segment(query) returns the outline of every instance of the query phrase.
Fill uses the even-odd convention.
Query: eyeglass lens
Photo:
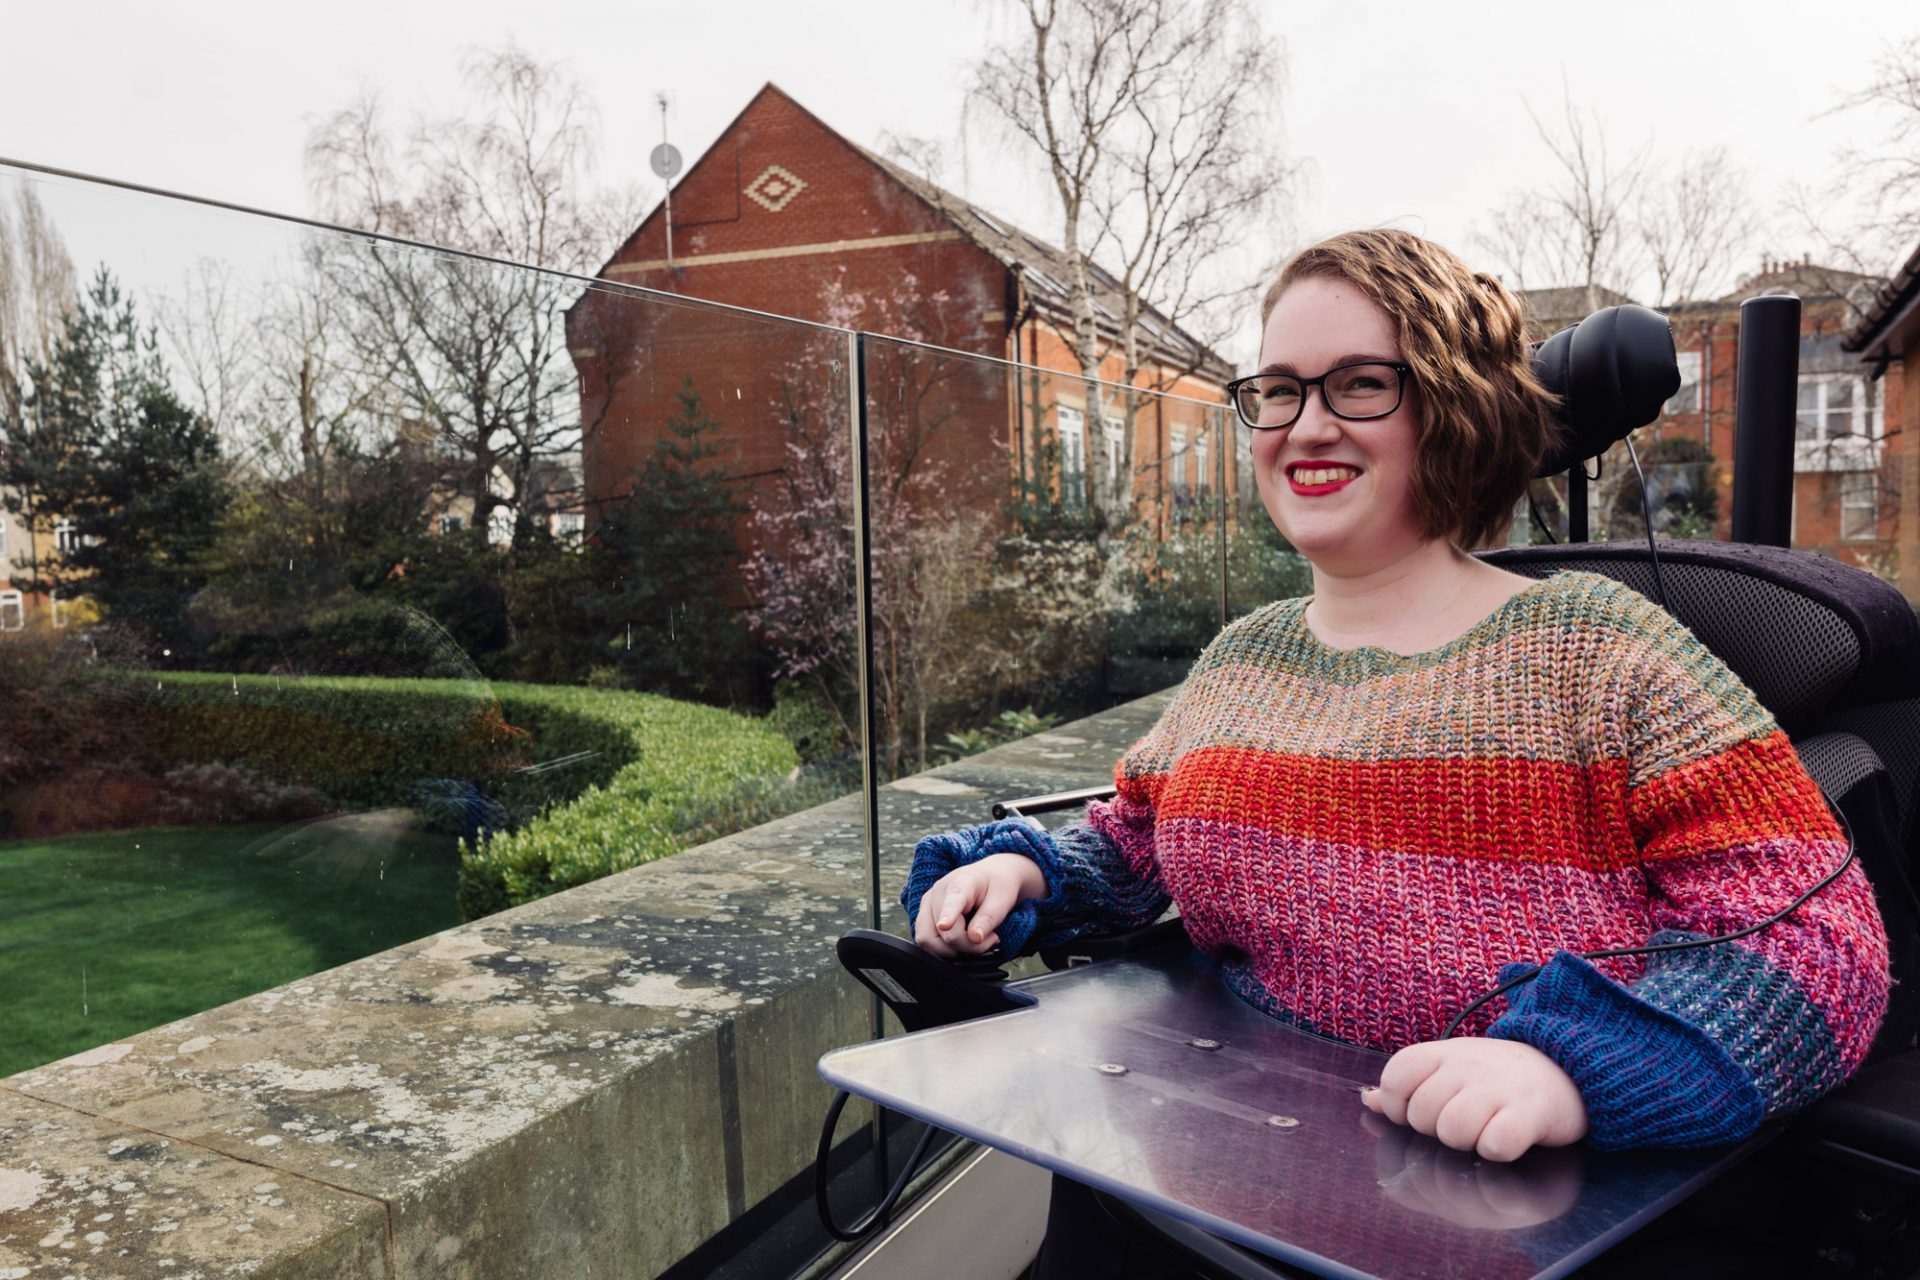
[[[1338,416],[1359,419],[1384,416],[1398,407],[1401,391],[1400,373],[1387,364],[1356,364],[1336,369],[1318,380],[1330,409]],[[1269,374],[1256,376],[1237,387],[1237,408],[1243,420],[1253,425],[1278,427],[1291,424],[1299,416],[1305,399],[1302,381],[1289,375]]]

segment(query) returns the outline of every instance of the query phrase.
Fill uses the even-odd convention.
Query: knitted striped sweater
[[[1003,846],[1023,844],[1042,866],[1050,893],[1029,918],[1002,926],[1004,940],[1038,929],[1042,943],[1149,922],[1173,899],[1196,946],[1223,959],[1229,986],[1259,1008],[1315,1032],[1386,1051],[1437,1037],[1450,1019],[1519,964],[1546,964],[1538,979],[1483,1007],[1462,1030],[1530,1042],[1554,1059],[1581,1088],[1596,1146],[1699,1145],[1743,1138],[1767,1116],[1805,1106],[1860,1065],[1884,1010],[1889,982],[1886,937],[1869,885],[1857,865],[1787,920],[1733,944],[1589,963],[1572,954],[1732,932],[1786,906],[1844,858],[1845,841],[1781,729],[1740,680],[1665,611],[1609,577],[1567,570],[1527,587],[1457,640],[1421,655],[1326,647],[1303,622],[1305,598],[1277,602],[1229,626],[1206,650],[1157,726],[1118,762],[1116,796],[1053,837],[1003,824],[922,843],[914,880]]]

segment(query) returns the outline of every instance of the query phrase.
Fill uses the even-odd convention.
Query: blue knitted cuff
[[[998,927],[1001,951],[1009,957],[1020,954],[1032,940],[1040,924],[1040,915],[1058,908],[1061,886],[1058,850],[1048,832],[1022,819],[1006,819],[956,832],[925,837],[916,845],[912,866],[900,900],[907,913],[910,932],[924,894],[947,873],[999,853],[1020,853],[1030,858],[1041,870],[1049,896],[1040,902],[1020,902]]]
[[[1717,1042],[1693,1024],[1639,1000],[1575,954],[1560,951],[1532,982],[1510,993],[1508,1011],[1489,1028],[1488,1037],[1527,1042],[1553,1059],[1577,1085],[1589,1114],[1589,1142],[1601,1149],[1708,1146],[1749,1137],[1764,1117],[1764,1100],[1755,1083]],[[1519,975],[1527,966],[1509,965],[1500,974],[1503,982]]]

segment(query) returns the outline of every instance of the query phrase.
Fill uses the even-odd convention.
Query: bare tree
[[[245,470],[260,442],[247,431],[249,411],[256,407],[257,393],[253,384],[259,357],[256,347],[260,330],[258,318],[245,314],[245,304],[231,264],[203,257],[184,275],[178,295],[164,295],[154,300],[157,322],[190,404],[221,438],[223,458],[230,464]]]
[[[1745,173],[1731,163],[1722,147],[1686,155],[1671,171],[1651,173],[1634,208],[1633,230],[1645,252],[1655,287],[1653,305],[1663,311],[1678,302],[1703,298],[1711,288],[1723,285],[1730,270],[1745,257],[1760,232],[1761,220]]]
[[[23,183],[14,187],[12,213],[0,202],[0,413],[11,421],[19,411],[30,364],[48,365],[66,316],[78,299],[77,277],[63,240],[31,186]]]
[[[1617,160],[1599,120],[1580,111],[1567,93],[1559,126],[1551,126],[1527,105],[1538,135],[1558,164],[1559,175],[1547,186],[1517,195],[1492,215],[1492,230],[1478,235],[1479,244],[1500,262],[1519,289],[1580,286],[1586,290],[1589,311],[1600,308],[1603,288],[1626,284],[1636,272],[1639,246],[1631,222],[1631,208],[1648,175],[1645,149]]]
[[[306,147],[310,183],[324,215],[335,221],[482,256],[572,273],[590,273],[631,222],[634,196],[593,188],[595,113],[586,90],[561,70],[510,46],[469,57],[465,71],[473,108],[452,118],[425,120],[401,136],[387,123],[377,98],[364,97],[315,128]],[[580,445],[577,387],[561,321],[581,286],[556,276],[376,244],[339,245],[323,264],[332,292],[352,313],[343,333],[357,344],[356,361],[397,390],[403,416],[435,431],[437,447],[449,455],[455,486],[472,500],[477,523],[503,507],[525,516],[538,461]]]
[[[1172,325],[1207,324],[1251,285],[1242,278],[1232,287],[1212,286],[1215,270],[1241,248],[1249,227],[1278,206],[1292,175],[1274,152],[1277,43],[1263,33],[1256,11],[1243,0],[1020,0],[1025,38],[993,47],[976,67],[972,93],[1038,152],[1052,180],[1061,217],[1075,357],[1089,383],[1089,431],[1098,432],[1106,417],[1098,380],[1105,357],[1118,347],[1125,382],[1133,385],[1151,358],[1140,347],[1138,322],[1149,305]],[[1123,512],[1131,505],[1132,467],[1109,475],[1105,449],[1090,448],[1095,493],[1115,496]],[[1124,397],[1121,459],[1133,458],[1133,397]],[[1117,296],[1123,314],[1111,315],[1101,295]],[[1114,337],[1103,337],[1098,317],[1107,309]],[[1103,274],[1094,256],[1103,254],[1117,269]]]
[[[1884,45],[1874,64],[1869,83],[1833,106],[1827,114],[1843,114],[1853,118],[1878,117],[1880,135],[1869,145],[1845,145],[1836,152],[1834,173],[1816,186],[1796,183],[1785,200],[1799,230],[1820,245],[1823,258],[1856,273],[1882,277],[1920,240],[1920,35]],[[1871,290],[1849,298],[1851,316],[1857,319],[1871,297]]]
[[[49,368],[68,315],[79,301],[76,273],[62,238],[29,184],[15,187],[12,213],[0,202],[0,456],[10,453],[24,438],[26,404],[35,370]],[[27,540],[24,548],[15,548],[10,563],[0,563],[0,576],[11,577],[16,566],[25,570],[26,581],[40,581],[43,525],[41,495],[30,485],[0,495],[0,507],[19,517]]]

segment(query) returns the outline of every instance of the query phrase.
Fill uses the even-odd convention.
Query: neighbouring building
[[[1903,518],[1904,507],[1916,501],[1915,484],[1902,480],[1914,467],[1913,436],[1891,427],[1903,412],[1902,380],[1897,371],[1882,379],[1843,340],[1882,282],[1874,277],[1802,260],[1766,262],[1723,297],[1675,304],[1669,308],[1682,384],[1658,420],[1635,437],[1643,458],[1655,463],[1649,482],[1686,470],[1714,476],[1718,518],[1696,534],[1724,539],[1730,535],[1741,303],[1753,297],[1791,292],[1802,300],[1798,387],[1792,544],[1900,581],[1901,541],[1920,537],[1914,518]],[[1587,289],[1532,290],[1522,296],[1539,337],[1577,321],[1592,310]],[[1601,289],[1599,307],[1631,301],[1616,290]],[[1908,595],[1920,594],[1920,578],[1909,573]],[[1602,486],[1589,486],[1590,501],[1602,502]]]
[[[677,396],[689,384],[724,430],[734,476],[751,487],[778,483],[800,450],[823,454],[845,449],[856,361],[865,367],[868,430],[876,479],[904,476],[910,500],[999,510],[1022,482],[1071,503],[1084,501],[1090,450],[1132,461],[1136,503],[1166,518],[1180,498],[1236,471],[1219,453],[1233,437],[1222,402],[1228,364],[1150,308],[1139,319],[1136,338],[1147,359],[1135,382],[1185,399],[1088,389],[1072,356],[1066,256],[1055,247],[855,144],[769,83],[679,179],[670,200],[648,215],[597,274],[606,280],[740,309],[678,305],[671,298],[592,289],[568,313],[568,340],[581,381],[585,504],[588,515],[625,492],[635,469],[682,410]],[[1120,381],[1120,297],[1113,278],[1089,264],[1101,291],[1096,311],[1107,356],[1102,377]],[[1007,361],[1059,372],[1016,378]],[[842,329],[875,334],[858,354]]]
[[[1884,433],[1890,437],[1889,444],[1920,441],[1920,245],[1916,247],[1900,269],[1864,305],[1860,315],[1841,337],[1840,348],[1864,361],[1869,371],[1869,386],[1904,387],[1898,396],[1890,389],[1882,393]],[[1882,473],[1893,472],[1888,496],[1894,507],[1896,564],[1909,567],[1902,589],[1910,600],[1920,599],[1920,536],[1920,448],[1889,449],[1889,465],[1883,465]]]

